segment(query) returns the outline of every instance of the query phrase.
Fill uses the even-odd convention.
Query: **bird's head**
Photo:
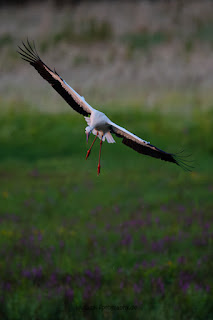
[[[89,137],[93,129],[89,126],[88,125],[85,129],[87,143],[88,143]]]

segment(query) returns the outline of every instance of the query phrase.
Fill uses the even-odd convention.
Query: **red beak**
[[[86,132],[86,140],[88,144],[88,141],[90,133]]]

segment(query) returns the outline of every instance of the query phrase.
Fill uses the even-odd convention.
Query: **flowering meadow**
[[[89,159],[85,161],[87,147],[84,131],[85,121],[73,112],[58,115],[34,112],[20,112],[11,110],[2,114],[0,120],[0,275],[0,319],[128,319],[132,317],[138,319],[213,320],[213,141],[213,112],[198,112],[184,118],[171,114],[163,115],[153,111],[145,113],[135,109],[128,113],[112,111],[109,115],[114,121],[166,151],[173,152],[184,149],[195,168],[192,172],[186,172],[178,166],[138,154],[125,146],[117,139],[114,145],[103,143],[101,175],[97,177],[97,167],[99,142],[94,146]]]

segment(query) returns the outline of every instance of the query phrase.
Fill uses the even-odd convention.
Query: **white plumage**
[[[122,138],[122,142],[139,153],[147,155],[177,164],[187,170],[190,170],[191,166],[189,166],[185,159],[179,155],[168,153],[154,146],[130,132],[114,123],[103,113],[90,106],[85,100],[83,96],[81,96],[61,78],[55,70],[53,72],[40,58],[34,44],[30,44],[28,40],[26,45],[23,42],[23,48],[19,47],[19,53],[24,61],[25,60],[31,64],[45,80],[47,80],[52,86],[74,110],[78,112],[84,116],[88,126],[84,129],[88,140],[91,133],[95,134],[95,138],[90,148],[87,153],[86,160],[88,157],[92,147],[97,137],[100,139],[100,146],[98,168],[98,175],[100,172],[100,159],[102,143],[106,139],[108,143],[116,143],[112,135],[113,133],[118,137]]]

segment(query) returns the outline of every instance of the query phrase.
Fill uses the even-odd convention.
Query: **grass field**
[[[0,268],[0,319],[7,319],[128,319],[132,317],[139,319],[185,319],[189,320],[213,318],[213,170],[212,164],[213,156],[213,111],[200,111],[197,107],[190,115],[174,114],[161,114],[158,109],[144,113],[137,108],[117,110],[111,105],[108,115],[114,121],[166,151],[175,152],[184,149],[186,154],[191,153],[195,168],[193,172],[186,172],[179,167],[169,163],[143,156],[124,146],[118,138],[115,145],[103,144],[101,174],[97,178],[98,142],[95,146],[88,161],[84,161],[87,149],[84,131],[85,124],[84,119],[73,112],[54,115],[32,111],[15,111],[9,108],[0,116],[0,251],[1,255]]]

